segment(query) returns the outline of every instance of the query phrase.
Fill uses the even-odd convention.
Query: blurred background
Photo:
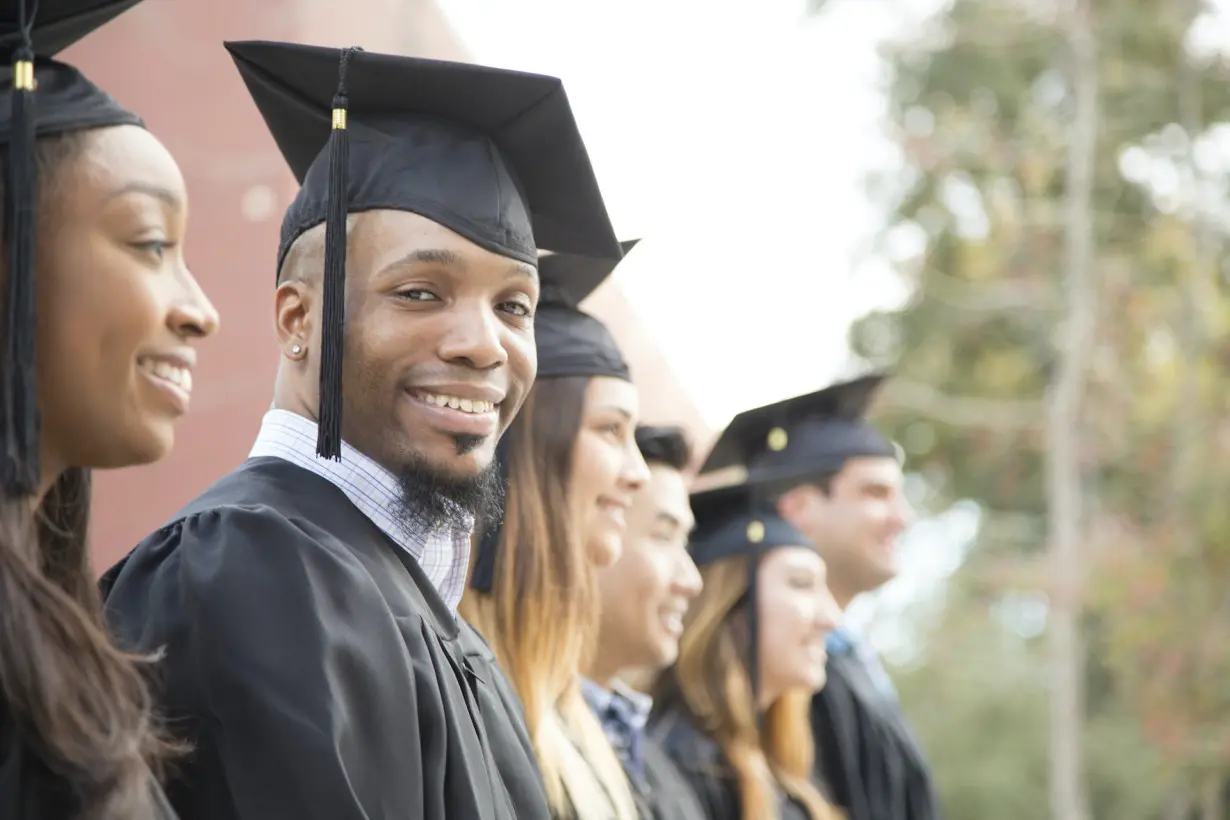
[[[102,569],[246,455],[272,394],[271,300],[279,219],[296,188],[220,43],[225,39],[277,39],[460,59],[564,77],[620,236],[645,240],[586,306],[609,323],[630,355],[649,421],[684,423],[703,446],[739,409],[801,393],[872,366],[896,372],[876,416],[908,453],[909,493],[922,514],[901,547],[901,577],[850,613],[885,654],[935,769],[949,820],[1221,820],[1230,817],[1230,383],[1230,263],[1230,0],[630,0],[608,5],[550,0],[148,0],[66,55],[149,123],[182,164],[192,197],[191,264],[223,315],[223,332],[204,348],[193,407],[171,458],[154,467],[99,476],[93,543]]]

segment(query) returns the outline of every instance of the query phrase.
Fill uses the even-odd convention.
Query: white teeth
[[[493,412],[496,406],[493,402],[478,400],[467,399],[459,397],[439,394],[421,393],[421,397],[427,402],[436,406],[447,407],[467,413],[483,414]]]
[[[682,617],[677,614],[669,614],[664,619],[664,623],[670,633],[675,634],[681,633],[683,629],[683,624]]]
[[[163,360],[143,359],[138,363],[142,369],[158,378],[176,385],[186,392],[191,392],[193,382],[191,371]]]

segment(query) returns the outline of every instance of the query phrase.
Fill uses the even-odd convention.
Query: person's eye
[[[139,252],[152,258],[157,261],[162,261],[167,250],[174,247],[174,243],[159,239],[160,240],[150,240],[139,242],[131,243],[131,247]]]
[[[407,301],[438,301],[438,297],[430,291],[419,288],[415,288],[397,292],[397,296]]]
[[[500,303],[499,309],[520,318],[531,318],[533,315],[533,308],[526,300],[511,300]]]

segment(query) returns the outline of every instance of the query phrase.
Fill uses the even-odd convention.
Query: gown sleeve
[[[845,655],[829,658],[827,686],[812,700],[812,725],[817,747],[819,776],[851,820],[938,820],[939,808],[930,772],[922,752],[896,706],[871,702],[873,687],[857,664],[857,659]]]
[[[388,817],[425,820],[429,815],[424,759],[433,751],[420,745],[421,722],[445,719],[426,682],[432,681],[431,652],[406,646],[406,633],[382,602],[375,583],[356,559],[272,510],[260,507],[211,509],[170,525],[143,543],[107,581],[106,614],[121,638],[145,653],[163,648],[160,675],[172,728],[181,728],[195,747],[167,792],[184,820],[365,820]]]
[[[491,746],[502,782],[509,794],[517,819],[549,818],[550,812],[535,752],[528,734],[522,704],[486,641],[469,623],[459,619],[459,641],[468,671],[475,679],[478,705],[487,739]]]
[[[656,744],[661,753],[673,762],[678,776],[706,820],[739,820],[741,813],[737,791],[720,759],[720,752],[712,739],[698,731],[675,704],[654,704],[660,711],[651,720],[648,733],[650,741]]]
[[[641,815],[649,820],[706,820],[707,816],[693,787],[680,770],[653,738],[647,738],[644,745],[646,778],[648,785],[648,793],[644,795],[646,808]]]

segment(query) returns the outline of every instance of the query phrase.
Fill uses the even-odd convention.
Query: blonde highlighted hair
[[[583,698],[577,679],[597,636],[599,604],[594,569],[587,557],[568,492],[574,444],[581,427],[588,377],[543,379],[535,384],[509,432],[509,488],[490,594],[468,588],[459,612],[487,639],[522,701],[550,806],[556,815],[581,820],[608,820],[596,807],[609,803],[617,820],[636,820],[637,814],[628,779],[600,723]]]
[[[744,600],[750,578],[745,558],[733,557],[702,567],[703,590],[688,609],[677,662],[659,678],[655,693],[660,700],[679,700],[697,727],[717,742],[736,777],[743,820],[763,820],[777,816],[776,801],[779,788],[806,808],[812,820],[839,820],[843,815],[826,801],[812,780],[814,769],[814,742],[808,717],[812,691],[798,690],[785,693],[769,705],[764,717],[762,734],[746,662],[747,622],[735,608]]]

